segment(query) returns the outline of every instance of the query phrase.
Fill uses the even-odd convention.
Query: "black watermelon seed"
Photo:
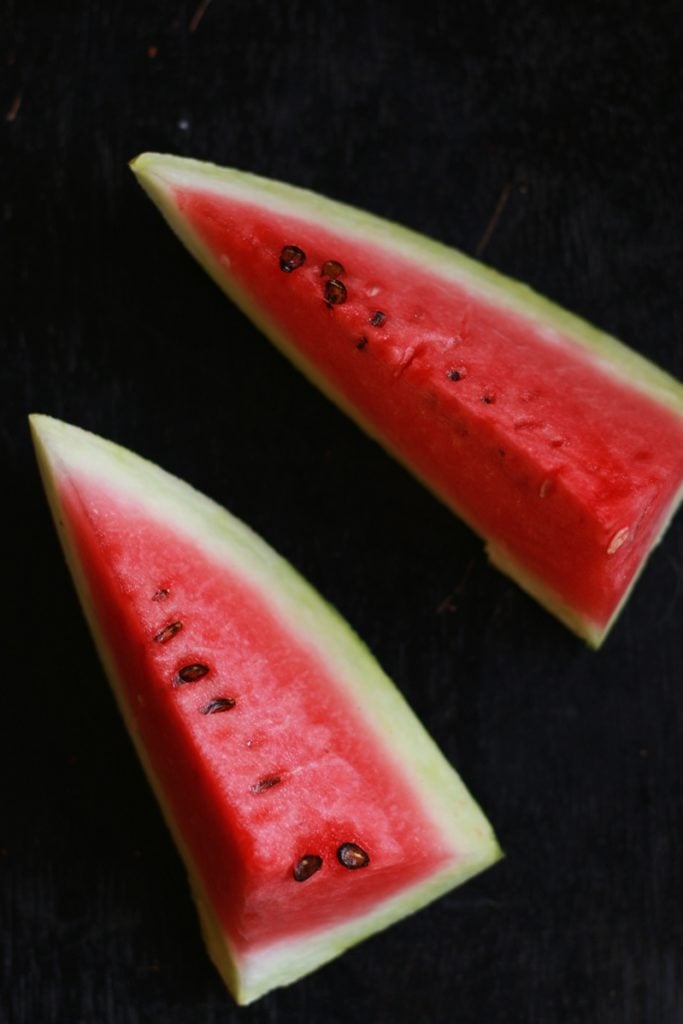
[[[233,698],[227,697],[229,698],[215,698],[202,708],[202,713],[206,715],[219,713],[227,711],[233,708],[237,701]]]
[[[281,781],[281,776],[277,775],[270,776],[266,776],[251,786],[251,791],[257,794],[268,790],[279,784]]]
[[[166,626],[153,637],[154,641],[158,643],[163,644],[167,642],[183,628],[183,625],[181,621],[177,621],[170,623]]]
[[[462,379],[463,373],[456,369],[450,369],[447,374],[449,380],[456,382]]]
[[[485,404],[489,405],[495,403],[495,396],[491,394],[487,393],[482,396],[481,401]]]
[[[386,313],[380,310],[378,310],[373,313],[369,319],[370,324],[375,327],[380,327],[385,323],[386,319]]]
[[[366,336],[362,336],[356,343],[356,347],[359,351],[363,349],[368,345],[368,340]]]
[[[337,851],[337,857],[340,863],[345,867],[352,870],[359,869],[365,867],[369,864],[370,858],[366,851],[356,844],[351,842],[348,842],[341,845]]]
[[[198,680],[208,674],[209,667],[201,663],[193,663],[185,666],[178,671],[178,683],[190,683]]]
[[[293,245],[282,247],[279,260],[280,268],[283,272],[289,273],[299,268],[305,262],[306,256],[303,250],[298,247]]]
[[[305,881],[322,868],[323,861],[320,856],[313,854],[305,854],[294,865],[292,873],[294,878],[297,882],[301,882]]]
[[[156,591],[151,600],[157,601],[161,601],[167,599],[170,593],[169,589],[165,588],[161,588]]]
[[[345,272],[345,268],[339,261],[333,260],[327,260],[323,265],[321,269],[321,276],[326,276],[330,278],[340,278]]]
[[[338,279],[327,280],[325,287],[325,299],[328,304],[333,305],[339,305],[345,303],[347,298],[347,293],[345,285]]]

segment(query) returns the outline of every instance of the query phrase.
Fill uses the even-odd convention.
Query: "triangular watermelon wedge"
[[[45,416],[33,416],[32,427],[39,462],[53,514],[79,595],[125,721],[188,869],[209,952],[237,1001],[246,1004],[274,987],[294,981],[362,939],[419,908],[493,863],[501,853],[485,817],[390,681],[351,629],[280,556],[228,512],[158,467],[105,440]]]
[[[518,284],[452,250],[398,226],[301,189],[185,158],[145,153],[132,163],[138,179],[183,241],[224,290],[312,380],[420,478],[485,539],[491,560],[592,645],[598,646],[613,623],[654,545],[660,538],[683,495],[683,387],[643,357]]]

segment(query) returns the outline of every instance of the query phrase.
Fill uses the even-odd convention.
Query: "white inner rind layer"
[[[495,862],[502,855],[489,824],[461,781],[363,643],[344,620],[299,575],[256,534],[220,506],[159,467],[106,440],[46,416],[33,415],[31,423],[37,457],[53,515],[80,598],[112,686],[144,766],[187,867],[210,955],[239,1003],[249,1003],[275,986],[288,984],[339,954],[351,945],[417,909]],[[296,936],[237,955],[212,908],[185,841],[181,821],[175,821],[133,721],[113,655],[99,625],[60,498],[60,487],[69,480],[86,479],[102,486],[118,498],[129,499],[168,528],[176,530],[206,552],[219,565],[225,565],[251,583],[288,631],[324,661],[339,686],[341,699],[354,701],[369,729],[420,801],[420,805],[453,856],[428,878],[377,904],[371,911],[318,932]]]
[[[453,249],[392,222],[300,188],[244,172],[186,158],[146,152],[130,164],[139,181],[180,239],[226,294],[309,379],[363,429],[409,469],[441,500],[438,490],[422,476],[418,467],[406,462],[362,416],[299,351],[296,344],[244,292],[196,234],[177,206],[174,188],[212,192],[310,222],[316,221],[353,239],[363,240],[417,262],[422,269],[466,287],[470,292],[529,319],[551,337],[554,332],[581,346],[590,360],[616,378],[683,417],[683,385],[660,368],[613,337],[535,293],[532,289],[495,271]],[[683,488],[661,515],[661,526],[615,611],[607,622],[598,622],[569,604],[540,578],[534,575],[500,544],[485,537],[487,553],[492,563],[595,649],[600,646],[619,615],[654,546],[660,540],[683,498]],[[478,534],[480,526],[450,499],[446,503]]]

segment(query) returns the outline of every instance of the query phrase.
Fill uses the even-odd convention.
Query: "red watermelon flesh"
[[[80,596],[128,726],[189,870],[210,952],[239,1002],[248,1002],[275,985],[291,982],[359,939],[424,904],[494,861],[500,853],[485,818],[359,640],[275,553],[223,510],[150,464],[94,436],[41,416],[32,420],[46,486]]]
[[[680,502],[683,484],[683,388],[663,372],[616,341],[528,291],[449,249],[371,216],[289,186],[179,158],[145,155],[133,163],[137,176],[185,242],[228,293],[305,372],[486,539],[490,558],[593,645],[599,644],[613,622],[646,559]]]

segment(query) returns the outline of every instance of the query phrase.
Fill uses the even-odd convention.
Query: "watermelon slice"
[[[130,733],[188,869],[209,952],[238,1002],[248,1003],[272,988],[295,980],[367,936],[420,907],[494,862],[501,853],[485,817],[389,680],[351,629],[272,549],[226,511],[154,465],[94,435],[44,416],[33,416],[32,426],[38,459],[54,517],[83,606]]]
[[[683,496],[683,387],[644,358],[517,283],[444,246],[365,213],[290,186],[187,159],[146,153],[132,163],[137,177],[186,245],[235,302],[309,377],[420,478],[485,539],[490,560],[595,647],[601,643]]]

